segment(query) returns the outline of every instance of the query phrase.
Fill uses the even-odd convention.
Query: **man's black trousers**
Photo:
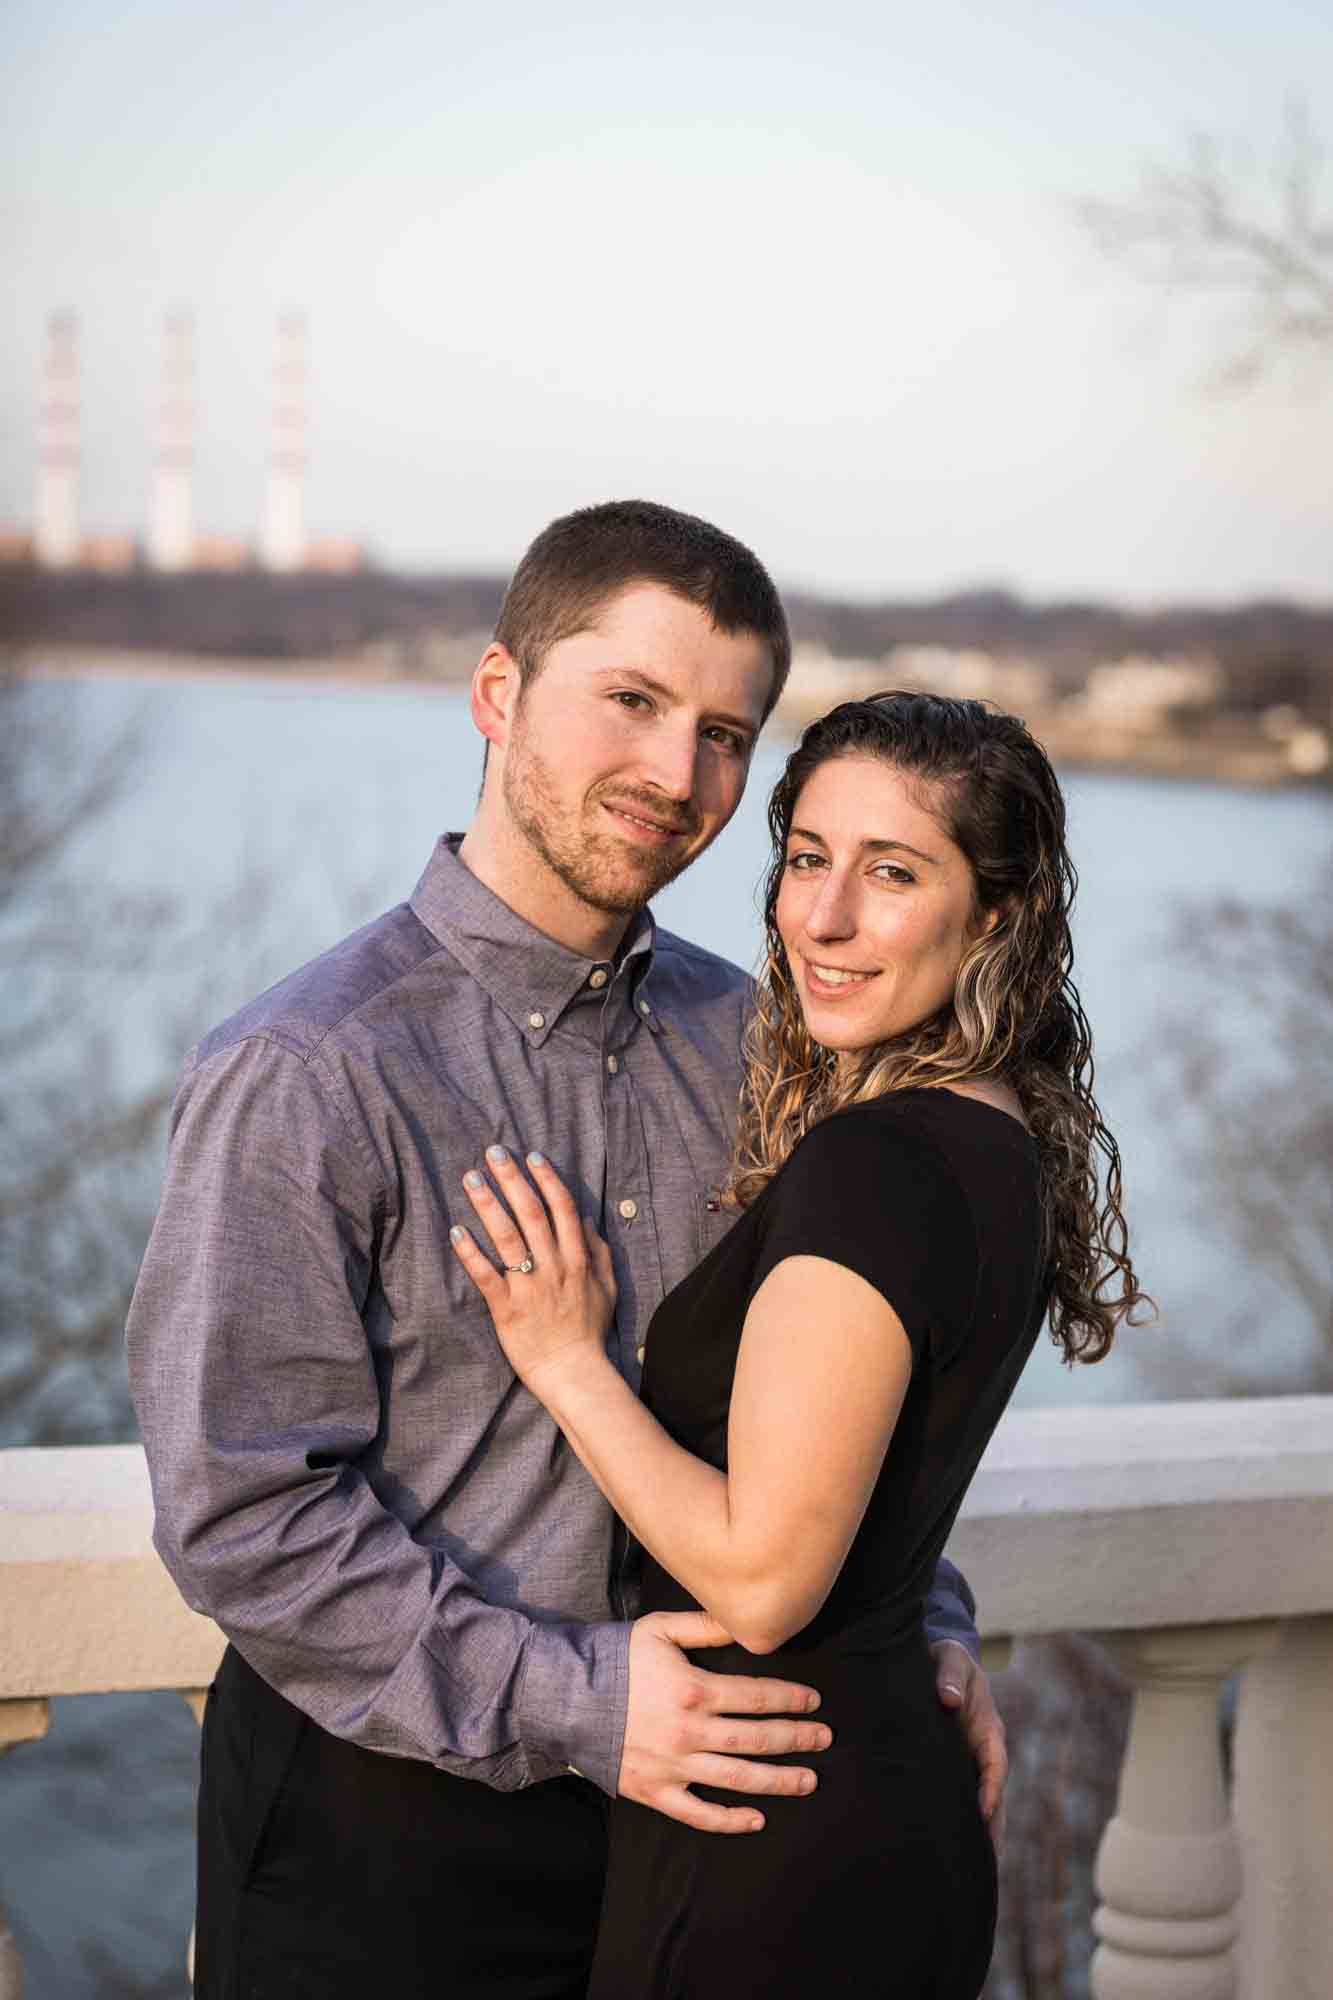
[[[606,1866],[606,1799],[592,1785],[572,1775],[507,1794],[439,1772],[429,1765],[362,1749],[324,1732],[271,1688],[229,1646],[209,1695],[203,1730],[199,1822],[195,1997],[203,2000],[462,2000],[491,1995],[523,2000],[582,2000],[593,1949]]]

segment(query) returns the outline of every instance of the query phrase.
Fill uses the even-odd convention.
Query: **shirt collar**
[[[448,832],[440,838],[409,902],[416,917],[444,944],[530,1042],[541,1046],[566,1008],[587,992],[618,985],[626,1003],[642,1010],[645,983],[652,964],[656,927],[650,910],[644,909],[631,922],[618,970],[613,961],[584,958],[537,929],[509,907],[464,865],[457,854],[464,835]]]

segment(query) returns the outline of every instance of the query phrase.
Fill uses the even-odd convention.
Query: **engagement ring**
[[[527,1256],[520,1263],[512,1265],[506,1265],[506,1270],[511,1273],[519,1273],[524,1274],[531,1273],[534,1269],[534,1261],[531,1256]]]

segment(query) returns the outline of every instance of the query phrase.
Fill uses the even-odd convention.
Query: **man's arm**
[[[925,1617],[926,1633],[936,1665],[938,1695],[943,1705],[956,1711],[978,1767],[980,1808],[998,1848],[1003,1838],[1005,1787],[1008,1769],[1006,1731],[987,1677],[980,1664],[980,1643],[975,1624],[975,1598],[962,1573],[946,1559],[941,1558],[928,1596]]]
[[[379,1242],[393,1215],[366,1145],[300,1053],[258,1036],[217,1055],[187,1076],[176,1103],[166,1184],[127,1326],[131,1378],[154,1490],[157,1548],[189,1604],[213,1617],[260,1674],[329,1731],[379,1751],[418,1758],[507,1790],[567,1764],[614,1793],[626,1767],[652,1762],[659,1810],[708,1763],[709,1783],[762,1788],[716,1771],[737,1724],[700,1708],[697,1669],[662,1645],[631,1683],[630,1627],[619,1623],[544,1622],[488,1601],[470,1576],[438,1548],[419,1544],[377,1498],[356,1462],[378,1435],[383,1410],[362,1312],[370,1296]],[[749,1756],[816,1747],[813,1724],[749,1724],[742,1747]],[[798,1714],[813,1704],[806,1690],[786,1690],[791,1699],[763,1704]],[[800,1771],[758,1766],[783,1790],[799,1790]],[[741,1713],[765,1712],[752,1696],[735,1702]]]
[[[628,1667],[625,1626],[542,1623],[488,1600],[439,1548],[420,1545],[378,1500],[356,1462],[378,1435],[383,1412],[363,1318],[387,1207],[367,1152],[302,1056],[260,1037],[216,1055],[186,1078],[177,1102],[163,1199],[136,1289],[127,1331],[131,1379],[155,1493],[157,1548],[189,1603],[216,1620],[258,1672],[329,1731],[376,1750],[419,1758],[509,1788],[527,1781],[534,1756],[577,1765],[610,1790],[619,1763]]]
[[[974,1595],[961,1572],[947,1558],[940,1558],[927,1599],[924,1620],[927,1639],[932,1648],[948,1642],[956,1643],[977,1663],[980,1659],[980,1641],[975,1622],[976,1607]]]

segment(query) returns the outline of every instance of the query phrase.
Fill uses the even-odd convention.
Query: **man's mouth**
[[[640,808],[603,800],[604,808],[621,823],[633,829],[642,836],[663,841],[687,836],[694,830],[690,827],[665,821],[657,817],[647,815]]]

